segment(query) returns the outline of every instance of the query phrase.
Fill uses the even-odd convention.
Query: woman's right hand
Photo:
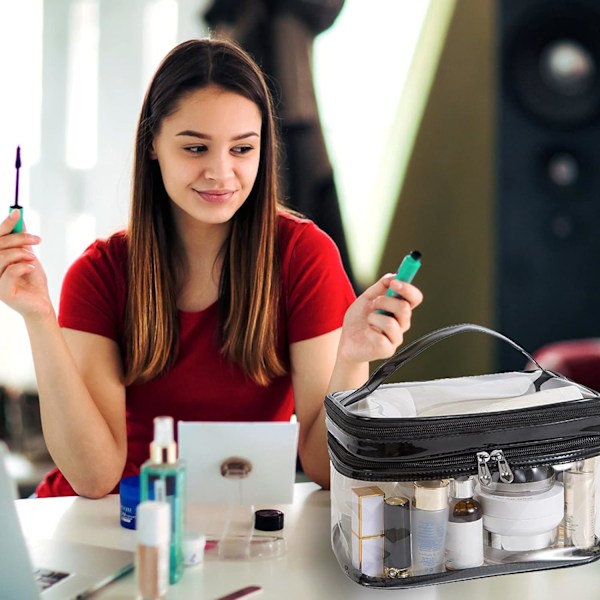
[[[19,218],[19,211],[14,210],[0,224],[0,300],[19,313],[25,318],[39,316],[43,317],[53,313],[53,310],[49,295],[46,276],[42,267],[31,247],[40,243],[41,239],[37,236],[25,232],[21,233],[11,233]]]

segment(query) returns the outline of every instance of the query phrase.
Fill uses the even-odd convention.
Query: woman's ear
[[[153,140],[149,151],[149,155],[152,160],[157,160],[157,155],[155,149],[155,141]]]

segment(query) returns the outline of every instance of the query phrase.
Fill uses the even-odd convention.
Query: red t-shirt
[[[216,303],[199,312],[179,312],[179,351],[175,364],[168,372],[145,383],[126,387],[126,408],[128,455],[123,477],[138,473],[140,465],[148,458],[155,416],[170,415],[177,421],[288,421],[293,413],[294,401],[290,374],[278,377],[265,387],[254,384],[238,366],[223,359],[217,341],[218,314]],[[341,262],[338,250],[332,240],[311,221],[281,212],[278,221],[281,268],[281,294],[278,344],[283,357],[289,362],[289,344],[327,333],[340,327],[346,310],[355,296]],[[62,327],[93,333],[115,340],[122,349],[127,288],[127,245],[125,232],[92,244],[70,268],[64,280],[60,299],[59,322]],[[73,490],[60,471],[53,469],[37,488],[37,496],[75,495]]]

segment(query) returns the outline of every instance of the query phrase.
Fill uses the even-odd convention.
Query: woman
[[[401,343],[413,310],[423,299],[418,289],[385,276],[355,300],[334,244],[311,222],[284,211],[277,188],[277,143],[272,102],[262,73],[246,53],[230,42],[202,39],[179,44],[161,63],[145,96],[137,131],[129,229],[92,244],[68,271],[63,284],[58,320],[51,304],[43,268],[30,248],[41,240],[27,233],[10,233],[17,219],[16,210],[0,224],[0,299],[23,316],[31,343],[39,394],[42,424],[47,447],[58,468],[49,473],[37,489],[38,496],[77,494],[95,499],[113,491],[122,477],[135,473],[147,457],[154,416],[167,413],[177,420],[288,420],[294,411],[300,424],[299,455],[306,475],[327,488],[329,473],[323,400],[328,390],[356,388],[366,380],[369,361],[390,356]],[[385,296],[388,286],[404,299]],[[392,318],[375,312],[378,308],[394,314]]]

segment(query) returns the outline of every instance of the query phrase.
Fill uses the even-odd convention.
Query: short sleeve
[[[62,285],[59,308],[59,325],[63,327],[100,335],[120,342],[122,334],[125,296],[126,250],[125,239],[114,236],[108,240],[100,240],[89,246],[81,256],[71,265],[66,274]]]
[[[355,299],[355,295],[347,275],[343,267],[339,251],[332,239],[311,221],[288,217],[283,229],[288,231],[282,237],[287,238],[283,254],[282,276],[285,287],[285,299],[288,341],[292,343],[322,335],[341,327],[346,310]]]

